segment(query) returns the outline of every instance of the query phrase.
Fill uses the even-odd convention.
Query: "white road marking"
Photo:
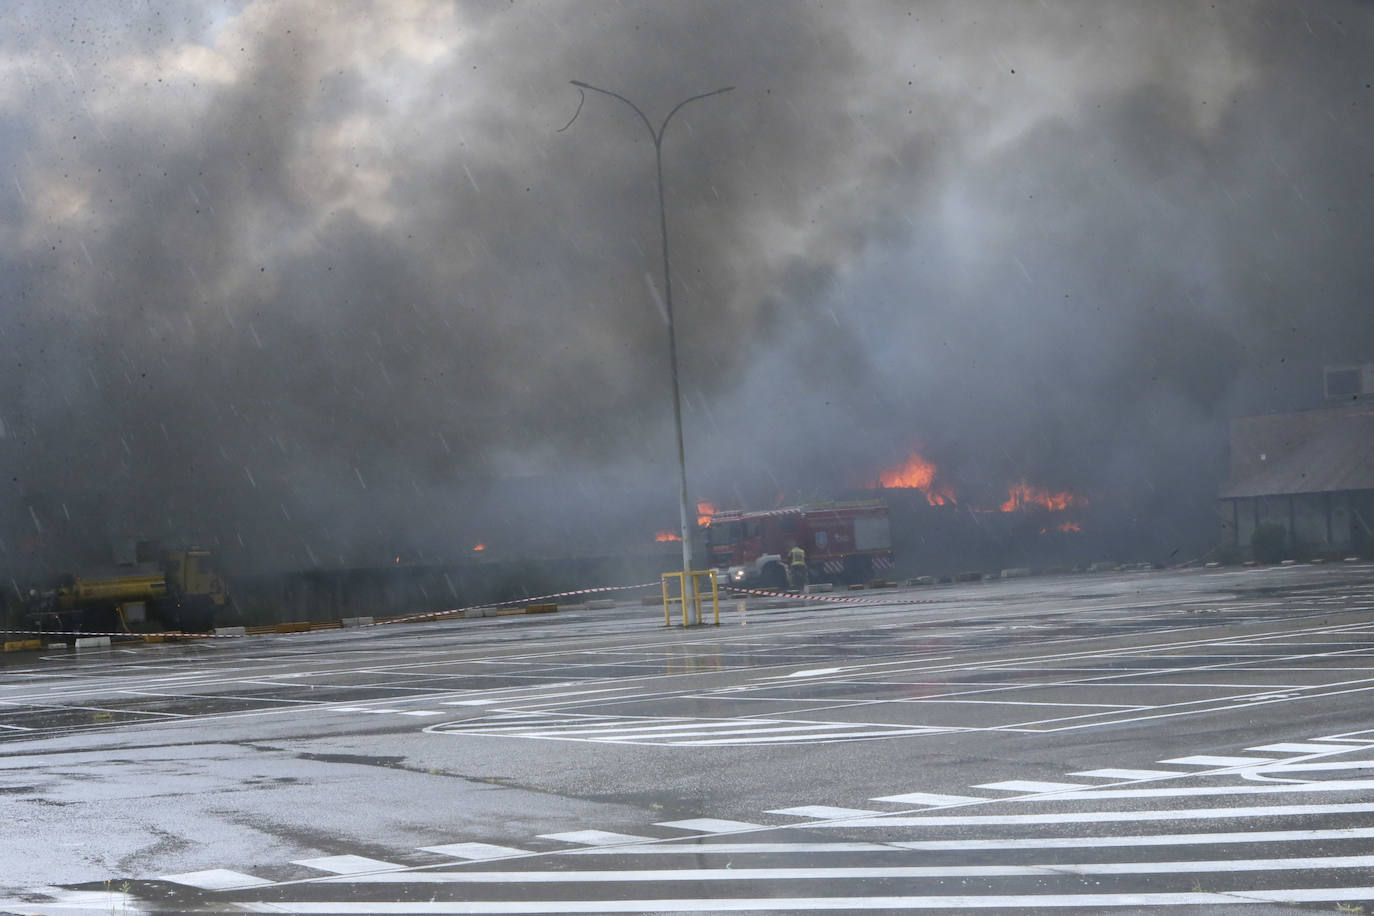
[[[986,798],[926,793],[920,792],[871,798],[870,801],[904,804],[938,806],[959,805],[985,802],[990,800]]]
[[[740,831],[765,829],[762,825],[746,822],[731,820],[708,818],[693,819],[663,822],[658,822],[656,826],[666,827],[691,831],[716,834]]]
[[[1366,760],[1348,760],[1344,761],[1316,761],[1267,765],[1251,772],[1267,775],[1277,773],[1326,772],[1345,770],[1357,770],[1374,768],[1374,761]]]
[[[1363,749],[1362,745],[1353,744],[1345,746],[1333,744],[1298,743],[1279,743],[1265,746],[1246,748],[1246,751],[1289,754],[1330,754],[1341,753],[1346,751]]]
[[[789,843],[713,842],[669,843],[635,846],[622,849],[590,849],[574,851],[579,855],[687,855],[698,857],[706,855],[731,856],[811,853],[892,852],[903,850],[937,851],[1167,846],[1232,845],[1246,843],[1280,843],[1314,841],[1336,841],[1374,838],[1374,828],[1334,828],[1329,829],[1108,836],[1030,837],[998,839],[937,840],[874,842]]]
[[[337,855],[310,859],[294,860],[293,864],[341,875],[355,875],[372,872],[404,870],[404,866],[355,855]]]
[[[1323,829],[1280,831],[1218,832],[1183,834],[1070,837],[1045,837],[975,840],[926,841],[894,841],[890,845],[907,849],[928,850],[1079,848],[1130,846],[1161,846],[1285,842],[1374,838],[1374,828],[1335,828]]]
[[[587,725],[574,724],[554,729],[531,729],[527,734],[534,737],[546,737],[565,734],[584,737],[608,734],[632,738],[646,733],[676,731],[682,733],[668,737],[675,737],[721,734],[735,734],[766,731],[772,729],[792,731],[837,728],[836,724],[830,723],[790,724],[772,722],[768,720],[737,719],[733,720],[679,720],[672,724],[642,725],[632,723],[636,720],[619,720],[618,724],[608,727],[605,722]],[[750,728],[764,723],[767,728]]]
[[[971,788],[985,789],[1021,793],[1052,793],[1069,792],[1093,788],[1083,784],[1032,781],[1024,780],[1009,780],[999,782],[975,785]]]
[[[856,818],[838,822],[822,820],[795,825],[801,829],[893,827],[1053,824],[1178,820],[1196,820],[1364,813],[1374,812],[1374,803],[1337,803],[1331,804],[1161,810],[1064,812],[1021,815],[891,815],[868,818]]]
[[[1147,798],[1197,797],[1229,795],[1298,794],[1357,791],[1366,792],[1374,788],[1374,780],[1330,780],[1322,782],[1269,784],[1262,783],[1231,786],[1203,786],[1120,789],[1107,788],[1082,791],[1068,791],[1048,790],[1044,795],[1030,795],[1016,800],[1033,801],[1054,801]]]
[[[1103,768],[1095,770],[1074,772],[1066,775],[1075,776],[1094,777],[1118,780],[1144,780],[1170,778],[1185,775],[1184,771]]]
[[[253,912],[311,914],[413,914],[417,916],[440,916],[476,914],[609,914],[614,913],[801,912],[839,910],[998,909],[1014,912],[1040,908],[1083,908],[1165,906],[1232,905],[1270,903],[1346,902],[1374,898],[1374,887],[1338,887],[1222,892],[1041,894],[1013,895],[956,895],[930,896],[757,898],[546,901],[424,901],[381,904],[373,902],[335,901],[241,904],[240,908]]]
[[[770,843],[740,843],[708,842],[674,843],[659,845],[641,845],[609,849],[591,848],[571,851],[573,855],[668,855],[685,854],[696,856],[711,854],[730,855],[743,854],[816,853],[836,853],[893,851],[896,844],[856,842]]]
[[[434,734],[455,734],[534,739],[690,747],[798,742],[821,742],[855,738],[885,738],[948,732],[952,729],[940,727],[754,718],[704,718],[567,715],[545,715],[519,712],[433,726],[428,732]]]
[[[435,846],[419,847],[423,851],[474,861],[490,860],[507,857],[527,855],[527,851],[520,849],[498,845],[476,842],[468,842]]]
[[[879,813],[875,811],[818,805],[769,810],[766,813],[790,816],[824,819],[830,819],[873,816]]]
[[[720,746],[742,744],[769,744],[812,741],[822,743],[852,738],[886,738],[947,733],[956,729],[924,726],[901,727],[885,725],[872,725],[857,731],[814,732],[809,734],[768,734],[750,738],[723,738],[706,740],[673,742],[680,746]]]
[[[560,833],[538,835],[544,839],[594,846],[607,846],[626,843],[646,842],[653,841],[654,838],[597,830],[583,830]]]
[[[352,884],[567,884],[654,883],[710,881],[864,880],[978,877],[1042,877],[1064,875],[1146,875],[1221,872],[1300,871],[1368,868],[1374,865],[1374,856],[1333,856],[1262,859],[1184,860],[1178,861],[969,865],[813,867],[636,869],[573,871],[431,871],[368,874],[327,880],[322,883],[346,882]]]
[[[565,691],[552,693],[535,692],[522,695],[452,700],[444,702],[440,705],[466,705],[479,706],[508,704],[509,705],[522,705],[536,701],[542,703],[550,699],[598,694],[623,692],[636,689],[628,687],[611,687],[586,690]],[[529,691],[529,687],[521,687],[520,690]]]
[[[273,884],[274,882],[253,876],[225,869],[211,869],[202,871],[161,876],[158,880],[214,891],[245,889]]]
[[[1209,767],[1223,767],[1228,768],[1249,766],[1274,762],[1274,758],[1227,756],[1196,755],[1185,757],[1157,761],[1162,764],[1191,765]]]

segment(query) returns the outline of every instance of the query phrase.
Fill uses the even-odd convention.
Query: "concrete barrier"
[[[75,648],[88,648],[109,647],[111,644],[110,637],[106,636],[99,636],[97,637],[79,637],[74,642]]]
[[[1029,568],[1010,568],[1001,570],[1000,578],[1007,579],[1029,577],[1032,573]]]
[[[369,626],[374,625],[374,618],[369,615],[364,617],[358,617],[342,618],[341,625],[346,628],[354,627]]]
[[[3,645],[3,652],[9,652],[39,650],[43,648],[43,644],[41,640],[36,639],[32,640],[26,640],[6,641]]]
[[[218,627],[213,630],[213,633],[218,636],[243,636],[247,635],[247,629],[243,626],[233,626],[231,627]]]

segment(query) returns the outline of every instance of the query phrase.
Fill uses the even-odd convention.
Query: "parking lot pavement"
[[[17,812],[0,845],[0,899],[11,912],[51,912],[119,887],[126,912],[225,907],[294,912],[350,912],[344,901],[364,901],[368,912],[648,912],[770,909],[764,899],[824,910],[842,896],[869,910],[933,907],[957,884],[959,906],[1121,907],[1134,894],[1154,905],[1276,907],[1367,900],[1359,840],[1374,829],[1368,692],[1374,685],[1374,570],[1368,565],[1120,574],[1006,581],[873,593],[873,604],[726,603],[720,628],[664,628],[654,609],[627,603],[529,618],[495,618],[6,659],[0,684],[0,788]]]

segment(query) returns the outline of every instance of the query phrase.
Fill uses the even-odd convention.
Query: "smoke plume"
[[[1017,479],[1117,502],[1154,548],[1205,545],[1231,414],[1304,406],[1320,393],[1320,366],[1374,356],[1374,213],[1373,12],[1368,4],[1121,2],[685,3],[153,2],[121,7],[17,0],[0,43],[0,143],[8,176],[0,185],[0,459],[5,471],[3,558],[14,573],[67,567],[116,534],[210,543],[243,568],[290,568],[452,558],[487,540],[511,550],[620,550],[676,523],[676,487],[653,138],[629,106],[570,84],[575,79],[631,98],[655,127],[685,97],[736,87],[678,110],[663,137],[664,178],[691,495],[724,504],[766,504],[779,495],[835,495],[920,446],[964,495],[994,501]]]

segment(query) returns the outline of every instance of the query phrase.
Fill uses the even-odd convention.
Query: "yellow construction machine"
[[[107,576],[63,575],[54,589],[30,592],[29,615],[36,628],[47,631],[88,632],[144,632],[160,630],[204,633],[214,626],[215,613],[226,605],[227,597],[224,581],[215,568],[210,550],[193,547],[163,552],[159,564],[142,564]]]

